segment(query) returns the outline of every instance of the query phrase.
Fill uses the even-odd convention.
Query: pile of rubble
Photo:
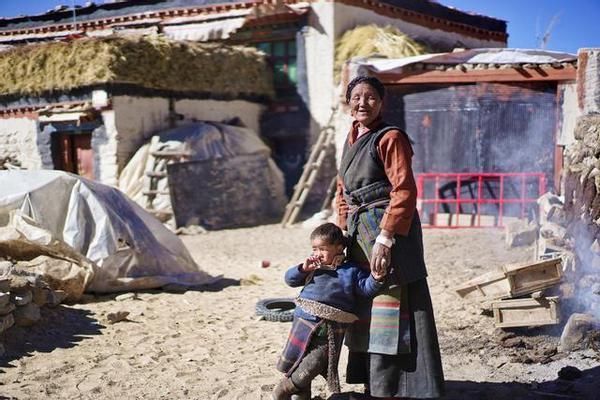
[[[61,290],[52,290],[48,284],[38,277],[33,275],[20,275],[15,272],[15,265],[10,261],[0,261],[0,333],[3,333],[14,325],[23,327],[27,327],[36,323],[41,317],[41,310],[45,307],[55,307],[61,303],[66,297],[66,293]],[[5,351],[4,345],[0,342],[0,357]]]

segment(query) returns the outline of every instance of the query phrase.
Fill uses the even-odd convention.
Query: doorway
[[[54,169],[61,170],[73,173],[89,179],[94,179],[94,160],[91,142],[92,132],[65,132],[57,131],[52,134],[51,145]]]

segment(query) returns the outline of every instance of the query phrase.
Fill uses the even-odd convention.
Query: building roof
[[[536,81],[545,80],[554,81],[575,79],[577,63],[577,56],[573,54],[535,49],[486,48],[462,50],[446,53],[428,54],[396,59],[358,59],[351,61],[360,72],[374,74],[387,83],[393,84],[414,83],[470,82],[477,81]]]
[[[89,3],[85,6],[72,9],[67,6],[60,6],[43,14],[0,19],[0,35],[10,35],[36,33],[47,30],[70,30],[79,27],[84,29],[95,29],[111,23],[160,17],[167,18],[222,12],[237,9],[244,9],[271,2],[262,1],[230,0],[125,0],[117,2],[99,4]],[[430,0],[333,0],[355,6],[370,9],[377,13],[388,14],[393,17],[405,19],[415,23],[429,26],[438,29],[463,32],[468,35],[497,39],[506,41],[506,22],[495,18],[472,14],[439,4]],[[283,0],[283,4],[307,6],[311,3],[298,0]]]

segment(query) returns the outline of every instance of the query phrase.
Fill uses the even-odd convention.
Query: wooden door
[[[55,132],[52,136],[52,151],[54,166],[55,169],[74,173],[89,179],[94,179],[93,156],[93,151],[91,145],[91,133],[74,133]]]

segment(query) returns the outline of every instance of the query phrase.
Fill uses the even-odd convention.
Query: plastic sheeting
[[[1,171],[0,176],[0,186],[3,190],[0,196],[0,225],[7,225],[11,211],[18,210],[35,221],[38,226],[50,232],[53,239],[64,242],[96,265],[95,273],[85,291],[110,292],[157,288],[171,283],[192,286],[210,283],[217,280],[199,268],[179,238],[117,189],[60,171]]]
[[[268,182],[270,182],[268,189],[272,196],[274,202],[273,207],[285,206],[286,202],[284,176],[270,156],[270,150],[254,131],[247,128],[215,122],[193,122],[158,134],[158,143],[154,144],[153,150],[185,151],[189,154],[188,161],[203,161],[221,158],[233,158],[237,156],[264,153],[268,158]],[[141,206],[146,207],[146,198],[142,193],[150,187],[149,179],[144,172],[158,169],[156,164],[167,160],[156,160],[150,154],[151,144],[146,144],[139,149],[123,170],[119,179],[119,188]],[[156,210],[170,210],[171,205],[169,195],[157,195],[152,204],[152,208]],[[158,182],[157,191],[168,191],[167,179],[163,179]]]

